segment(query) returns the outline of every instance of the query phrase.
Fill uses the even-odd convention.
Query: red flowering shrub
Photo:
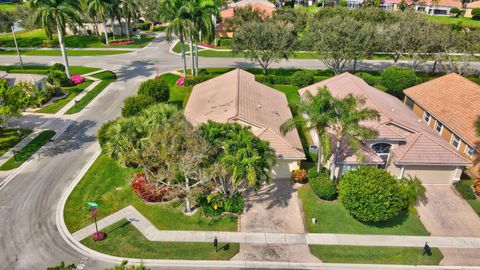
[[[131,40],[129,41],[113,42],[110,43],[111,46],[125,45],[129,45],[134,43],[135,42]]]
[[[292,176],[291,176],[293,180],[297,182],[301,182],[304,181],[307,176],[307,171],[304,169],[297,169],[292,171]]]
[[[138,173],[134,175],[132,183],[132,188],[137,195],[142,199],[148,202],[159,202],[168,201],[175,197],[176,197],[176,189],[151,181],[149,181],[143,173]]]
[[[206,42],[199,42],[198,44],[203,47],[211,48],[216,47],[212,44],[210,44]]]

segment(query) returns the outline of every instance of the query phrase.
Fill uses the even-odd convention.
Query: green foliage
[[[120,265],[117,265],[111,268],[105,269],[108,270],[149,270],[149,268],[146,268],[141,262],[139,265],[135,265],[127,266],[128,262],[127,260],[123,260]]]
[[[415,204],[416,200],[424,200],[426,197],[426,189],[419,178],[409,176],[400,180],[399,181],[400,187],[402,191],[402,209],[407,209]]]
[[[458,7],[454,7],[450,9],[450,14],[456,18],[457,18],[461,15],[463,11],[459,8]]]
[[[291,83],[291,78],[287,76],[271,75],[255,75],[255,80],[261,83],[268,84],[283,85],[287,85]]]
[[[135,95],[137,96],[128,97],[124,100],[124,104],[122,108],[122,115],[123,117],[127,117],[134,116],[139,114],[146,108],[155,103],[155,101],[152,97],[141,95]]]
[[[148,80],[143,82],[140,86],[138,91],[138,95],[142,95],[145,96],[150,97],[156,102],[165,102],[169,100],[170,96],[170,88],[168,84],[165,80],[161,79],[150,79]]]
[[[66,265],[63,261],[58,265],[53,267],[47,267],[47,270],[73,270],[77,269],[75,265],[75,264]]]
[[[472,185],[470,184],[466,181],[459,181],[459,182],[455,184],[455,187],[464,199],[469,200],[475,200],[476,198],[475,194],[472,188]]]
[[[114,120],[110,120],[103,124],[101,128],[98,130],[97,137],[100,145],[102,148],[107,141],[108,139],[108,131],[111,126],[115,124],[115,122]]]
[[[193,86],[200,83],[208,80],[213,78],[215,76],[211,75],[197,75],[199,76],[185,77],[184,82],[184,86]]]
[[[292,75],[290,79],[292,85],[298,87],[298,88],[302,88],[310,85],[314,83],[315,80],[314,75],[313,73],[306,71],[297,71]]]
[[[50,70],[64,71],[63,72],[65,71],[65,66],[63,64],[59,63],[57,63],[53,64],[50,68]]]
[[[198,74],[199,75],[203,76],[208,75],[210,75],[209,71],[206,69],[199,69]]]
[[[218,46],[229,48],[231,48],[233,43],[233,39],[229,38],[222,38],[218,40]]]
[[[380,81],[382,85],[386,87],[388,93],[400,98],[402,98],[404,95],[402,91],[407,88],[414,86],[417,82],[417,78],[414,70],[406,68],[401,68],[392,66],[387,68],[382,71]]]
[[[356,170],[353,170],[341,176],[339,184],[339,198],[345,208],[352,216],[361,221],[371,221],[375,222],[384,221],[394,218],[400,213],[402,206],[402,190],[395,178],[386,171],[373,167],[363,167]]]
[[[309,178],[309,184],[314,192],[320,199],[327,200],[332,200],[336,199],[337,195],[337,191],[336,187],[334,183],[329,177],[326,173],[321,173],[317,176],[312,178]]]
[[[318,176],[320,174],[317,172],[317,168],[315,166],[310,168],[307,171],[307,175],[309,179],[312,179]]]
[[[471,13],[473,21],[474,20],[480,20],[480,8],[475,8],[473,9],[472,9]]]
[[[359,72],[355,74],[355,75],[363,79],[368,84],[371,86],[375,86],[379,84],[380,80],[379,78],[368,73],[364,72]]]
[[[47,78],[47,82],[55,86],[60,87],[64,87],[71,86],[72,84],[71,80],[67,77],[66,73],[63,71],[52,69],[48,74]]]
[[[204,214],[208,216],[219,216],[223,213],[231,213],[240,214],[243,212],[244,204],[244,199],[240,194],[236,194],[232,196],[225,196],[225,194],[219,193],[212,193],[207,196],[200,196],[198,200]]]
[[[18,116],[26,107],[30,106],[34,103],[36,94],[36,88],[30,83],[20,83],[16,85],[12,86],[9,85],[6,79],[0,78],[0,98],[2,105],[0,108],[0,124],[7,120],[8,118]]]
[[[138,23],[135,23],[133,26],[134,29],[138,29],[144,31],[150,30],[150,28],[152,24],[149,22],[142,22]]]

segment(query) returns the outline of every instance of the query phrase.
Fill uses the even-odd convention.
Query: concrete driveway
[[[427,202],[420,202],[417,208],[421,221],[432,236],[467,236],[480,237],[480,219],[470,206],[454,189],[454,187],[441,185],[436,186],[435,185],[426,186],[427,192]],[[479,249],[441,249],[445,259],[442,261],[442,265],[480,265]]]
[[[288,233],[305,233],[305,228],[298,198],[297,191],[293,189],[293,184],[291,180],[278,180],[269,185],[265,185],[260,191],[256,192],[252,190],[246,193],[245,210],[240,219],[241,232],[265,232]],[[239,253],[232,260],[271,261],[310,262],[320,262],[320,260],[310,254],[309,248],[306,244],[294,245],[269,245],[241,244]]]

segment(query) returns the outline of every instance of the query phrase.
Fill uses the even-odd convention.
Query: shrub
[[[150,30],[151,24],[150,22],[144,22],[142,23],[135,23],[133,26],[134,29],[139,29],[145,31]]]
[[[183,85],[186,86],[193,86],[197,84],[201,83],[210,79],[214,77],[215,76],[209,75],[198,75],[200,76],[186,77],[184,79]]]
[[[373,167],[363,167],[356,170],[353,170],[341,176],[339,184],[339,197],[341,202],[348,212],[355,218],[361,221],[369,221],[376,222],[388,220],[395,217],[400,213],[402,206],[402,191],[399,184],[395,178],[386,171]]]
[[[85,78],[80,75],[72,75],[71,77],[71,81],[73,85],[77,85],[83,83],[85,80]]]
[[[261,83],[268,84],[274,84],[287,85],[291,83],[290,77],[286,76],[270,75],[255,75],[255,77],[256,81]]]
[[[199,69],[198,74],[199,75],[206,76],[204,75],[209,75],[209,73],[207,69]]]
[[[146,81],[142,82],[139,88],[138,94],[150,97],[156,102],[165,102],[169,100],[170,96],[170,89],[167,82],[165,80],[161,79],[151,79]]]
[[[207,196],[202,196],[198,198],[199,204],[202,209],[203,213],[208,216],[218,216],[225,212],[239,214],[243,213],[244,203],[243,197],[239,194],[237,194],[232,197],[226,197],[221,193],[211,193]]]
[[[312,189],[317,196],[321,199],[326,200],[332,200],[336,199],[337,195],[337,190],[335,185],[333,181],[329,178],[327,174],[323,173],[321,173],[316,177],[309,179],[309,184]]]
[[[414,205],[416,201],[420,199],[420,200],[425,199],[426,193],[426,189],[419,178],[409,176],[398,181],[402,190],[402,209],[408,209],[409,207]]]
[[[132,183],[132,188],[137,195],[142,199],[148,202],[160,202],[169,201],[177,197],[177,193],[175,189],[149,180],[146,177],[144,173],[138,173],[134,175]]]
[[[47,76],[47,82],[53,85],[58,87],[62,87],[71,86],[72,84],[71,80],[67,77],[66,73],[58,70],[50,70]]]
[[[399,98],[403,98],[403,90],[409,87],[416,85],[417,79],[416,75],[414,70],[406,68],[402,68],[391,66],[382,71],[380,81],[382,85],[386,87],[388,93],[393,95]]]
[[[307,176],[307,171],[304,169],[297,169],[292,171],[291,176],[292,180],[297,182],[301,182],[305,180]]]
[[[450,13],[453,17],[457,18],[462,14],[462,10],[457,7],[454,7],[450,9]]]
[[[140,95],[135,95],[137,96],[128,97],[124,100],[124,104],[122,108],[122,115],[123,117],[127,117],[137,115],[144,109],[155,103],[155,101],[151,97]]]
[[[306,71],[297,71],[291,76],[290,80],[292,85],[296,87],[301,88],[308,86],[314,83],[315,81],[314,74],[310,72]]]
[[[316,166],[309,168],[307,172],[308,178],[311,179],[318,176],[319,175],[317,171]]]
[[[474,20],[480,20],[480,8],[473,8],[471,12],[472,18]]]
[[[459,182],[455,184],[455,187],[464,199],[469,200],[475,200],[476,198],[476,197],[473,190],[472,191],[472,186],[468,183],[470,182],[463,181],[459,181]]]
[[[371,86],[375,86],[379,84],[380,80],[379,78],[372,75],[368,73],[363,72],[359,72],[355,75],[363,79],[367,84]]]
[[[223,39],[219,39],[218,42],[218,46],[227,47],[227,48],[231,48],[233,43],[233,39],[229,39],[225,38]]]
[[[97,136],[100,146],[103,147],[103,145],[107,142],[108,138],[108,129],[116,122],[114,121],[106,121],[108,122],[104,123],[98,131]]]
[[[63,64],[59,63],[57,63],[53,64],[50,68],[50,70],[66,71],[65,70],[65,66]]]
[[[51,48],[58,47],[58,45],[59,45],[57,41],[51,40],[46,39],[46,40],[43,41],[43,45],[41,45],[45,48]]]

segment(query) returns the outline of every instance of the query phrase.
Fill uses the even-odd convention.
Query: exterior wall
[[[421,120],[423,117],[424,111],[421,107],[416,104],[414,104],[413,111],[413,113],[414,111]]]
[[[271,172],[272,174],[272,178],[275,179],[290,179],[291,177],[291,172],[294,170],[299,168],[300,160],[291,160],[277,159],[277,164],[273,167]]]
[[[401,179],[402,177],[401,173],[402,175],[401,167],[396,166],[393,162],[390,161],[385,170],[389,172],[391,174],[398,179]]]
[[[422,182],[424,184],[442,184],[447,185],[451,184],[456,180],[460,177],[458,170],[462,171],[456,167],[452,166],[428,166],[424,165],[420,166],[410,165],[406,165],[404,172],[404,177],[409,175],[418,177]]]

